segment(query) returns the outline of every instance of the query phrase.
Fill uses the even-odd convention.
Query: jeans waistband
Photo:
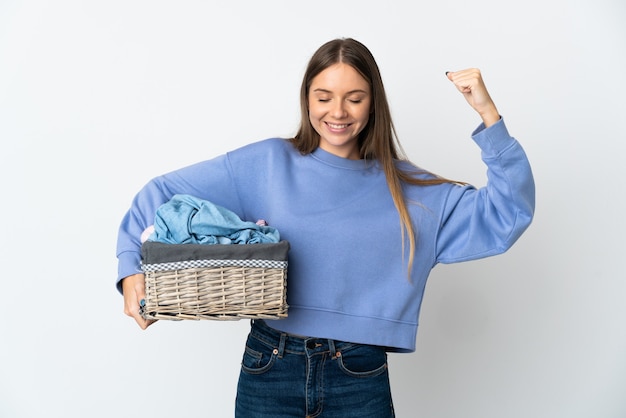
[[[251,322],[251,330],[250,335],[258,339],[275,348],[276,354],[281,358],[285,352],[300,354],[312,355],[327,352],[329,352],[333,358],[340,352],[358,344],[329,339],[302,336],[286,333],[272,328],[266,324],[264,320],[254,319]]]

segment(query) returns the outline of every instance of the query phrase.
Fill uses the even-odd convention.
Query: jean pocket
[[[372,377],[383,374],[388,368],[386,351],[382,348],[374,346],[362,345],[356,345],[348,349],[337,352],[338,367],[349,376],[361,378]]]
[[[276,349],[265,344],[252,337],[249,337],[245,348],[241,366],[243,372],[250,374],[261,374],[266,372],[271,369],[275,362],[278,353]]]

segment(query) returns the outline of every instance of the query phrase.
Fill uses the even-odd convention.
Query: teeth
[[[342,125],[336,124],[328,123],[329,127],[335,129],[342,129],[347,127],[349,125],[347,124],[340,124]]]

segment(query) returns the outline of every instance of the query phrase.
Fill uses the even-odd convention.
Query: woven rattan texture
[[[146,271],[146,296],[142,314],[147,319],[183,320],[235,320],[247,318],[277,319],[287,316],[286,289],[286,268],[271,268],[230,266],[211,268],[191,268],[167,271]]]

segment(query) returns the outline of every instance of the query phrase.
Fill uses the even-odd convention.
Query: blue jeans
[[[394,414],[390,389],[386,352],[384,348],[325,339],[310,338],[291,335],[272,329],[263,320],[253,320],[243,357],[236,399],[236,418],[304,418],[308,417],[327,418],[393,418]]]

